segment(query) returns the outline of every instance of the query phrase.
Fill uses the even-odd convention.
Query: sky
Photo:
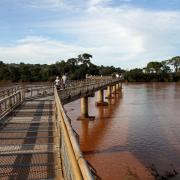
[[[0,0],[0,61],[7,63],[21,63],[19,62],[38,64],[50,64],[60,60],[66,60],[69,58],[76,57],[80,54],[85,53],[89,53],[93,55],[92,62],[98,65],[102,65],[120,67],[125,69],[129,69],[138,67],[143,68],[150,61],[159,61],[168,59],[174,56],[178,56],[180,48],[180,0]]]

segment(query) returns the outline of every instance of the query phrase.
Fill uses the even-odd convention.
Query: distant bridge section
[[[121,79],[120,78],[102,77],[93,77],[85,80],[75,81],[73,81],[71,82],[69,87],[65,89],[60,90],[58,93],[60,97],[62,103],[65,104],[69,103],[80,98],[85,97],[90,97],[94,96],[94,93],[99,90],[104,90],[111,86],[111,93],[113,90],[112,88],[117,85],[119,85],[120,88]]]

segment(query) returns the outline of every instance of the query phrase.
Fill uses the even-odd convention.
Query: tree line
[[[54,64],[49,65],[45,64],[27,64],[23,63],[17,64],[6,64],[0,61],[0,81],[23,82],[51,81],[55,81],[54,80],[56,76],[61,76],[64,74],[68,75],[69,79],[74,80],[87,78],[86,77],[87,74],[92,76],[96,75],[101,76],[109,76],[116,73],[123,75],[125,81],[134,82],[139,82],[146,81],[144,82],[157,81],[166,81],[164,82],[180,81],[180,56],[177,56],[170,59],[159,62],[157,61],[152,61],[147,64],[147,66],[141,69],[140,68],[136,68],[128,71],[124,70],[119,67],[109,66],[102,66],[104,65],[98,66],[91,62],[92,55],[85,53],[80,55],[76,58],[71,58],[67,60],[62,60],[58,61]]]
[[[152,61],[147,64],[147,66],[141,69],[140,68],[136,68],[125,72],[124,77],[125,80],[131,82],[179,82],[180,80],[180,56],[175,56],[177,57],[173,57],[170,59],[161,61],[161,62],[156,61]]]
[[[111,66],[98,66],[92,63],[91,61],[92,55],[85,53],[80,55],[79,54],[77,58],[71,58],[67,60],[62,60],[58,61],[54,64],[49,65],[45,64],[27,64],[23,63],[17,64],[6,64],[1,61],[0,62],[0,81],[5,81],[20,82],[18,81],[27,82],[48,81],[54,81],[57,75],[58,76],[62,76],[63,74],[67,74],[68,78],[72,80],[85,79],[87,74],[92,76],[96,75],[111,75],[116,72],[116,73],[120,74],[124,72],[126,72],[120,68],[118,68]]]

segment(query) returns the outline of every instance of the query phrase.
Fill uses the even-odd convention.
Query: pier
[[[94,96],[95,92],[98,91],[98,98],[94,105],[99,106],[107,106],[108,104],[105,100],[105,98],[113,98],[113,93],[117,93],[121,91],[122,85],[120,78],[102,77],[96,77],[80,81],[74,81],[65,89],[61,89],[59,92],[53,85],[39,86],[35,86],[13,87],[13,89],[7,89],[0,93],[0,157],[0,175],[3,180],[16,179],[83,179],[87,180],[94,179],[100,179],[97,172],[88,161],[84,158],[79,146],[79,137],[71,125],[71,121],[64,111],[63,105],[78,99],[81,98],[81,113],[78,119],[79,120],[85,121],[94,119],[88,114],[88,97]],[[108,88],[106,96],[104,92]]]

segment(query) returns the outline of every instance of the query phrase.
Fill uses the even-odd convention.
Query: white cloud
[[[75,0],[31,0],[28,4],[29,7],[33,8],[46,10],[51,11],[61,11],[59,10],[63,11],[72,10],[74,11],[79,10],[82,8],[86,7],[88,3],[88,1],[84,0],[77,0],[79,1]]]
[[[29,2],[32,7],[37,8],[51,8],[49,9],[53,8],[57,8],[62,6],[63,4],[63,0],[32,0]]]
[[[72,57],[76,57],[77,55],[83,53],[84,51],[89,53],[89,49],[81,47],[70,45],[68,45],[60,41],[59,41],[48,39],[42,37],[30,36],[32,37],[27,37],[16,42],[10,46],[2,47],[0,47],[0,58],[1,60],[8,59],[8,63],[16,62],[17,63],[21,62],[30,63],[42,63],[40,64],[46,63],[48,64],[56,62],[58,60],[63,59],[67,59]]]
[[[64,40],[60,41],[44,37],[29,37],[14,43],[11,47],[0,47],[0,58],[7,59],[27,59],[33,62],[49,63],[60,58],[66,59],[67,58],[74,57],[83,52],[90,52],[93,56],[93,62],[97,64],[112,65],[125,67],[143,67],[149,60],[160,60],[168,58],[168,57],[178,55],[180,44],[180,11],[161,11],[136,8],[124,6],[112,7],[107,4],[112,2],[109,0],[80,0],[81,3],[74,0],[67,1],[49,0],[37,0],[38,3],[43,2],[48,7],[55,7],[61,3],[65,6],[85,7],[78,10],[75,14],[74,10],[70,8],[66,13],[68,16],[62,17],[63,10],[55,15],[56,19],[54,19],[42,22],[37,22],[34,28],[41,28],[43,32],[45,32]]]
[[[112,2],[112,0],[89,0],[88,3],[88,5],[89,7],[96,6],[108,5],[109,2]]]
[[[78,43],[81,47],[85,47],[93,49],[93,52],[96,58],[98,64],[102,64],[105,62],[108,64],[113,63],[113,65],[121,65],[124,61],[128,62],[126,66],[136,65],[142,67],[149,60],[160,60],[169,56],[177,55],[177,45],[175,45],[180,37],[180,12],[174,11],[153,11],[135,8],[120,7],[112,8],[114,7],[92,6],[81,12],[81,15],[71,19],[57,20],[50,22],[46,22],[41,25],[47,28],[51,31],[60,34],[65,33],[68,35],[76,37],[78,41],[73,43]],[[104,1],[100,1],[90,1],[96,3],[101,3]]]

